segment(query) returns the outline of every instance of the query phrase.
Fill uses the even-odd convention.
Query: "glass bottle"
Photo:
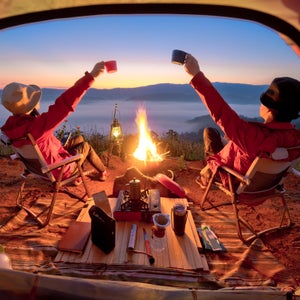
[[[166,247],[165,234],[165,230],[163,229],[158,229],[157,227],[153,226],[152,231],[152,237],[151,246],[153,251],[157,253],[159,253],[163,251]]]

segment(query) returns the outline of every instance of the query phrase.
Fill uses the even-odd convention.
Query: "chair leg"
[[[213,173],[211,177],[203,195],[200,203],[200,209],[203,211],[214,207],[210,200],[208,199],[208,195],[209,193],[214,180],[216,172],[214,173]],[[204,208],[204,206],[205,202],[209,202],[210,206],[206,208]]]
[[[55,184],[55,189],[52,196],[51,203],[48,209],[48,213],[46,218],[45,221],[41,223],[39,220],[39,218],[37,219],[39,222],[41,226],[41,227],[45,227],[50,221],[53,211],[56,200],[57,195],[59,191],[59,187],[56,185]],[[42,211],[44,212],[47,210]]]
[[[283,207],[283,213],[280,224],[280,228],[286,227],[284,228],[286,228],[291,226],[292,224],[291,215],[290,217],[290,212],[285,199],[283,194],[281,194],[281,198]],[[285,225],[283,225],[285,219],[287,220],[287,224]]]
[[[248,243],[252,241],[256,238],[257,238],[257,234],[256,234],[254,229],[246,220],[241,217],[239,213],[239,209],[237,206],[236,198],[235,195],[233,195],[232,202],[233,209],[235,217],[235,221],[237,230],[237,234],[240,240],[245,243]],[[251,232],[251,236],[247,237],[249,238],[244,238],[243,230],[242,225],[246,228]]]
[[[281,195],[277,195],[277,197],[280,197],[282,202],[282,216],[279,225],[272,227],[268,228],[257,233],[258,236],[260,236],[266,233],[268,233],[277,230],[288,228],[292,225],[292,223],[288,207],[285,199],[283,194],[279,194]],[[284,222],[286,221],[286,223],[284,226]]]
[[[24,205],[22,204],[23,202],[22,193],[24,189],[26,180],[26,177],[23,177],[22,181],[17,194],[16,201],[16,206],[20,208]]]
[[[66,187],[66,181],[63,181],[65,182],[59,185],[63,188],[61,188],[61,191],[67,194],[73,198],[75,198],[84,203],[87,201],[92,199],[92,197],[87,184],[86,175],[79,164],[77,164],[77,168],[79,172],[79,174],[77,178],[81,178],[85,192],[86,193],[82,196],[79,196],[79,195],[71,191],[70,191],[68,187]]]
[[[62,176],[64,169],[64,165],[62,168],[59,176],[56,182],[53,183],[53,192],[51,202],[49,206],[38,214],[34,213],[30,208],[23,205],[23,198],[22,193],[25,188],[27,176],[22,174],[22,180],[16,199],[16,205],[18,208],[23,209],[37,221],[40,227],[44,227],[49,224],[53,212],[58,192],[64,192],[77,199],[85,203],[87,201],[83,199],[87,196],[89,200],[93,198],[92,197],[89,191],[84,173],[80,165],[78,165],[78,169],[85,189],[85,193],[83,197],[77,195],[64,188],[65,183],[62,180]],[[44,217],[44,220],[40,217],[48,210],[46,217]]]
[[[88,187],[85,175],[83,171],[81,166],[80,165],[78,161],[77,165],[78,171],[79,169],[80,176],[82,180],[83,185],[86,193],[86,196],[88,197],[88,201],[90,199],[92,199],[92,197],[88,188]]]
[[[237,206],[236,199],[235,197],[232,198],[232,202],[236,220],[237,233],[239,238],[246,244],[251,242],[255,239],[267,233],[277,230],[290,227],[292,223],[288,207],[285,199],[283,194],[278,195],[278,194],[274,196],[273,197],[273,198],[278,197],[280,197],[282,202],[282,214],[281,219],[279,225],[267,228],[263,230],[259,231],[255,231],[255,229],[243,218],[239,215],[239,210]],[[244,237],[245,235],[242,231],[242,225],[246,228],[251,232],[250,236],[246,238]],[[286,222],[285,226],[284,222]]]
[[[25,210],[27,214],[31,215],[39,224],[42,227],[46,226],[49,223],[50,215],[48,214],[46,221],[43,222],[40,218],[39,216],[43,213],[45,212],[45,210],[43,211],[39,214],[38,215],[35,213],[29,208],[24,205],[23,204],[24,199],[22,195],[22,193],[25,187],[26,183],[26,179],[27,177],[22,175],[23,178],[16,198],[16,205],[19,209],[23,209]],[[55,205],[54,204],[53,201],[52,199],[51,206]]]
[[[49,206],[38,214],[34,213],[30,208],[23,205],[23,201],[24,201],[22,194],[23,191],[25,187],[26,183],[27,176],[22,175],[23,179],[20,186],[16,199],[16,203],[17,207],[18,207],[25,210],[27,214],[31,215],[38,223],[40,227],[45,227],[50,221],[55,203],[57,195],[60,189],[60,183],[62,178],[63,170],[64,166],[63,165],[61,172],[61,173],[58,179],[54,184],[54,189],[51,201],[50,206]],[[39,217],[47,211],[48,210],[47,216],[46,217],[44,221]]]

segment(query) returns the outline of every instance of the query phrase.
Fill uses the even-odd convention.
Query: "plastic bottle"
[[[4,249],[2,245],[0,245],[0,268],[8,269],[12,269],[11,261],[10,259],[5,253]]]

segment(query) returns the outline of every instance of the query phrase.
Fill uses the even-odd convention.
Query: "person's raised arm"
[[[184,68],[187,73],[193,77],[199,73],[200,72],[200,68],[198,62],[191,54],[187,54],[185,60]]]
[[[215,122],[223,131],[228,138],[233,141],[241,147],[245,147],[245,143],[247,143],[246,134],[248,127],[248,123],[241,119],[237,113],[229,106],[210,81],[205,76],[201,71],[198,62],[191,54],[187,54],[185,60],[184,69],[192,78],[190,83],[195,90],[198,94],[203,103],[206,107],[212,118]]]
[[[48,111],[40,115],[40,117],[35,120],[35,123],[39,123],[39,125],[35,126],[37,132],[34,136],[36,139],[49,131],[54,129],[73,112],[87,90],[93,85],[94,79],[104,72],[105,68],[104,60],[96,63],[90,72],[86,72],[86,74],[90,74],[84,76],[78,80],[76,82],[73,86],[68,89],[63,93],[56,99],[55,103],[49,106]]]

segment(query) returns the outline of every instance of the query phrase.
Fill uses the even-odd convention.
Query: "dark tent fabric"
[[[254,21],[269,27],[278,33],[281,37],[296,53],[300,58],[300,0],[253,0],[249,1],[233,0],[176,0],[79,0],[68,1],[54,0],[49,1],[33,0],[11,0],[0,2],[0,30],[24,24],[48,20],[84,16],[115,14],[177,14],[215,16],[229,17]],[[210,290],[198,290],[160,286],[133,282],[124,282],[104,280],[97,280],[37,274],[1,269],[0,274],[0,290],[5,299],[27,299],[29,294],[32,299],[94,299],[119,299],[125,296],[126,299],[237,299],[287,299],[287,293],[269,289],[256,290],[251,288]]]
[[[109,14],[134,14],[157,13],[186,14],[201,15],[222,16],[249,20],[258,22],[267,26],[275,30],[296,53],[300,56],[300,3],[298,0],[276,0],[268,1],[254,0],[250,1],[230,0],[189,0],[188,3],[184,0],[153,0],[150,2],[146,0],[80,0],[68,1],[54,0],[50,1],[30,0],[12,0],[10,1],[1,1],[0,6],[0,29],[32,22],[54,19],[81,16]]]

